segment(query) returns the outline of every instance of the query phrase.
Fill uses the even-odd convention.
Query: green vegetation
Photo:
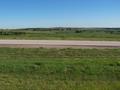
[[[120,88],[120,49],[48,49],[40,48],[32,49],[5,48],[0,48],[0,90],[119,90]]]
[[[40,40],[42,39],[53,40],[57,40],[55,39],[60,40],[107,40],[120,41],[120,28],[29,28],[27,29],[22,29],[6,30],[0,30],[0,39],[34,39],[32,40],[36,39]]]

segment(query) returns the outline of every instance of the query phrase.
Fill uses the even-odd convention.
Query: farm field
[[[5,30],[7,29],[1,30],[0,31],[0,39],[26,39],[30,40],[28,39],[35,40],[91,40],[108,41],[120,41],[120,29],[118,28],[30,28],[26,29],[11,29]]]
[[[120,0],[1,0],[0,3],[0,90],[120,90]]]
[[[55,49],[35,48],[31,48],[27,49],[23,48],[0,48],[0,89],[3,90],[119,90],[120,88],[120,49],[69,49],[71,48],[65,49]]]

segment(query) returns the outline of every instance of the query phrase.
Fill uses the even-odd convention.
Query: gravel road
[[[41,47],[50,48],[120,48],[120,42],[118,41],[83,41],[67,40],[0,40],[0,47],[12,47],[27,48],[37,48]]]

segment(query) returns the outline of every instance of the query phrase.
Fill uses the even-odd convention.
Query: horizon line
[[[39,28],[99,28],[97,29],[102,28],[120,28],[120,27],[20,27],[16,28],[0,28],[1,29],[33,29],[36,28],[34,29]]]

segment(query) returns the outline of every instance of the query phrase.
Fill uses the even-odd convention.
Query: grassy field
[[[41,29],[37,28],[39,29],[24,29],[8,30],[0,30],[0,39],[34,39],[32,40],[36,39],[39,40],[43,39],[50,40],[57,40],[55,39],[60,40],[105,40],[120,41],[120,31],[119,27],[118,29],[111,28],[107,29],[102,28],[100,29],[94,29],[96,28],[91,29],[91,28],[86,29],[78,28],[76,29],[72,28],[64,29],[66,28],[61,29],[57,28],[59,29],[49,28],[45,29]]]
[[[0,90],[119,90],[120,88],[120,49],[47,49],[41,48],[31,49],[5,48],[0,48]]]

